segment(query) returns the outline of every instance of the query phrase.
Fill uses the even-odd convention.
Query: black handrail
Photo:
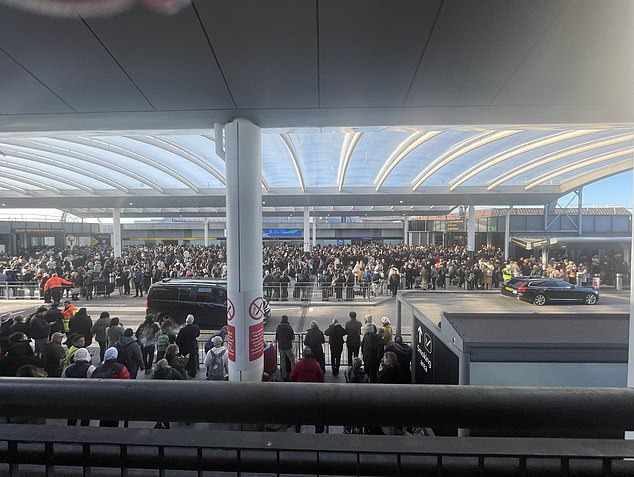
[[[165,420],[186,422],[312,424],[347,425],[433,426],[491,429],[618,431],[634,429],[634,388],[549,388],[419,385],[286,383],[246,383],[191,381],[183,382],[143,381],[0,378],[0,417],[112,419],[143,421]]]

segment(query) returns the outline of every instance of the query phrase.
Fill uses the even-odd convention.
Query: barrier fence
[[[5,424],[0,427],[0,473],[13,476],[22,475],[91,475],[128,475],[128,471],[155,469],[154,475],[173,475],[177,471],[193,471],[200,475],[247,475],[387,475],[410,476],[441,475],[634,475],[634,441],[619,439],[524,438],[511,436],[518,430],[535,432],[560,430],[572,433],[622,432],[634,426],[634,389],[597,388],[511,388],[470,386],[284,383],[253,383],[92,380],[1,378],[0,383],[0,417],[35,421],[45,419],[92,419],[184,423],[223,423],[235,426],[231,431],[189,426],[170,429],[106,428],[27,424]],[[495,431],[496,437],[426,437],[411,434],[394,436],[257,432],[268,423],[293,425],[432,427],[476,428]],[[73,396],[73,406],[68,405],[68,396]]]

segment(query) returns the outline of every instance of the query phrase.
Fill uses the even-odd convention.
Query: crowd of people
[[[566,256],[554,257],[546,264],[532,256],[505,260],[503,251],[495,247],[484,247],[470,254],[464,246],[421,245],[417,246],[375,244],[362,245],[318,246],[306,253],[301,245],[283,243],[278,245],[264,245],[262,278],[265,296],[271,300],[288,300],[292,294],[293,299],[308,299],[314,283],[322,289],[322,299],[352,300],[355,292],[367,297],[389,293],[395,294],[399,288],[441,289],[450,286],[468,290],[496,288],[505,280],[514,275],[535,275],[562,278],[575,284],[579,276],[583,283],[590,283],[594,276],[599,275],[603,284],[614,285],[615,273],[629,274],[629,266],[620,255],[608,256],[583,256],[575,262]],[[227,279],[226,249],[222,244],[207,247],[184,245],[130,246],[123,249],[121,257],[115,257],[111,247],[100,245],[95,247],[77,247],[60,250],[47,249],[22,253],[16,256],[0,255],[0,282],[36,282],[46,302],[60,304],[62,297],[91,299],[96,292],[110,293],[116,288],[121,295],[145,296],[151,284],[166,278],[186,278],[203,277]]]

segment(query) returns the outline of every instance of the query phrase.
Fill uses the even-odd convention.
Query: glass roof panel
[[[300,187],[298,177],[289,152],[279,134],[262,134],[262,163],[263,173],[268,183],[271,188],[291,188]]]
[[[166,136],[161,136],[185,149],[190,151],[194,154],[207,162],[224,176],[226,176],[225,167],[225,161],[216,154],[216,146],[211,137],[200,135],[164,135]]]
[[[411,187],[413,179],[433,161],[440,157],[454,146],[465,140],[481,135],[483,131],[449,129],[427,141],[407,155],[394,169],[388,178],[385,182],[384,186],[396,186]],[[422,185],[424,186],[429,185],[429,180]]]
[[[306,188],[317,187],[336,187],[337,183],[337,177],[340,155],[344,137],[342,132],[335,130],[331,130],[323,133],[318,129],[310,128],[300,134],[296,133],[289,134],[299,154],[299,161],[304,172]]]
[[[369,187],[373,185],[374,181],[386,160],[399,144],[412,133],[411,131],[393,130],[389,129],[381,132],[365,132],[360,138],[353,152],[348,167],[344,187]]]

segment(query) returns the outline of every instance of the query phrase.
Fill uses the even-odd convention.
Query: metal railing
[[[35,299],[40,300],[41,299],[39,284],[36,282],[8,281],[6,282],[0,283],[0,300],[13,299]]]
[[[196,428],[161,430],[132,428],[118,429],[6,424],[0,427],[0,471],[10,475],[54,475],[56,465],[80,468],[84,474],[99,475],[99,468],[117,469],[123,477],[129,469],[157,469],[162,476],[178,470],[219,472],[318,475],[577,475],[634,475],[634,441],[619,439],[521,438],[505,436],[516,431],[587,433],[621,432],[634,426],[634,389],[582,388],[515,388],[462,386],[284,383],[260,383],[34,379],[2,378],[0,382],[0,416],[27,419],[95,419],[240,424],[234,432]],[[319,435],[278,432],[251,432],[266,423],[341,426],[434,426],[496,430],[498,437],[432,437],[323,434]],[[73,396],[73,406],[68,405],[68,396]]]
[[[350,285],[342,284],[333,285],[330,283],[319,283],[315,281],[304,282],[294,281],[287,283],[268,283],[263,285],[264,296],[270,301],[364,301],[371,302],[382,296],[387,296],[387,290],[384,279],[379,283],[360,283],[356,282]]]

